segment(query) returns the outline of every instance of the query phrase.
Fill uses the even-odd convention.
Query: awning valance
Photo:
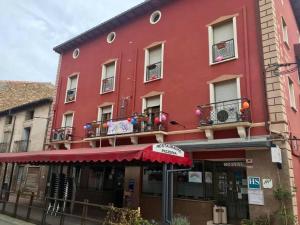
[[[65,163],[100,162],[126,162],[137,161],[158,163],[175,164],[182,166],[191,166],[192,164],[189,153],[187,153],[175,146],[167,144],[154,144],[152,145],[140,145],[120,146],[114,147],[92,148],[81,148],[69,150],[62,150],[40,151],[33,152],[11,153],[0,153],[0,162],[5,163],[31,163],[35,164]]]

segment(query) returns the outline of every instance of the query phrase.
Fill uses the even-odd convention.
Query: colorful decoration
[[[167,120],[167,116],[164,114],[162,114],[161,117],[161,121],[166,121]]]
[[[224,57],[220,55],[218,56],[217,56],[215,60],[216,62],[220,62],[220,61],[224,60]]]
[[[198,116],[200,116],[202,112],[201,111],[199,108],[197,110],[196,108],[195,114]]]
[[[108,124],[106,123],[104,123],[102,124],[103,128],[107,128],[108,126]]]
[[[137,121],[135,117],[133,118],[131,118],[131,123],[132,125],[136,125],[137,123]]]
[[[127,121],[130,122],[131,122],[131,118],[128,118]]]
[[[159,117],[155,117],[154,122],[156,124],[160,124],[161,121],[160,121]]]
[[[248,109],[250,106],[248,101],[244,101],[246,102],[243,102],[242,107],[244,109]]]

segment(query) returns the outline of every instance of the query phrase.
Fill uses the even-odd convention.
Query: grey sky
[[[0,80],[22,80],[50,82],[54,83],[58,60],[58,54],[51,49],[57,45],[116,15],[129,8],[143,1],[144,0],[24,0],[0,0],[0,7],[1,11],[0,18]]]

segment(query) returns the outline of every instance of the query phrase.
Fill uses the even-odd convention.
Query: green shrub
[[[175,217],[174,215],[171,225],[190,225],[190,223],[187,217],[178,215],[176,215]]]

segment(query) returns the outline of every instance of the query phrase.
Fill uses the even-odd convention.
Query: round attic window
[[[155,24],[159,22],[161,18],[161,12],[160,11],[156,11],[152,13],[150,17],[150,22],[151,24]]]
[[[80,50],[78,49],[80,48],[76,48],[73,52],[73,58],[75,59],[79,57]]]
[[[112,32],[108,34],[107,37],[107,41],[108,43],[112,43],[115,39],[116,37],[116,33],[114,32]]]

